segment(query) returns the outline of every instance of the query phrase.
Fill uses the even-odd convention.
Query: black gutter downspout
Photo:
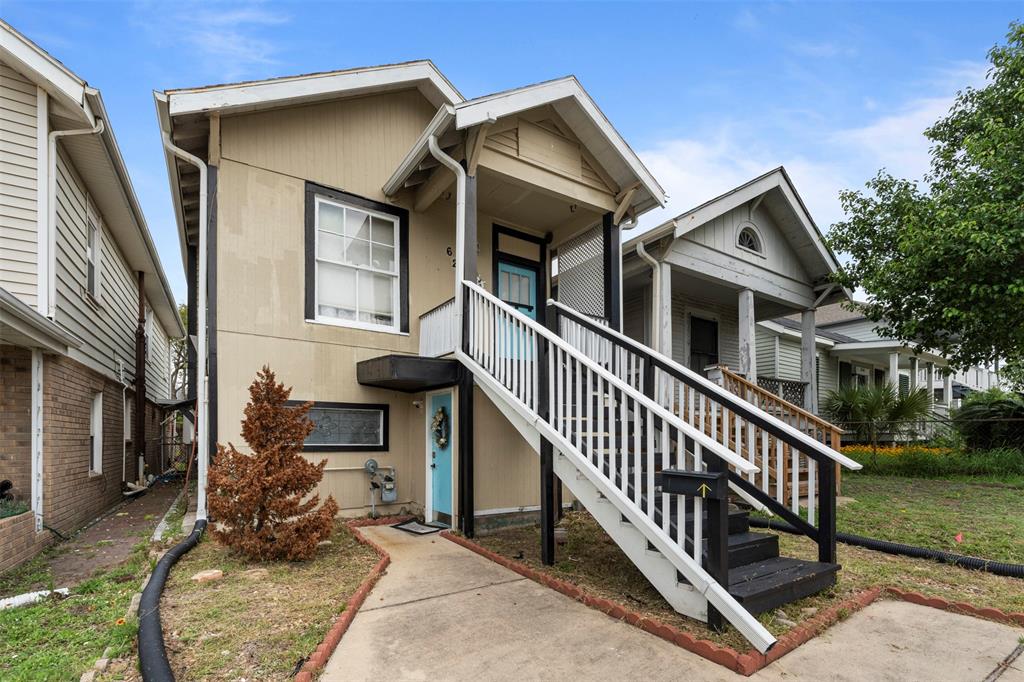
[[[208,392],[209,407],[207,416],[209,427],[208,433],[209,451],[211,461],[217,451],[218,403],[217,324],[217,192],[218,166],[208,165],[208,184],[207,274],[207,356],[209,381]],[[198,380],[202,380],[201,372]]]
[[[139,666],[144,682],[174,682],[175,678],[168,661],[164,644],[159,608],[160,598],[171,568],[182,556],[197,545],[207,525],[207,520],[197,520],[191,534],[180,543],[166,552],[157,564],[142,593],[139,605],[139,627],[138,636]]]
[[[197,375],[197,352],[195,344],[198,331],[197,317],[198,293],[198,247],[189,243],[186,247],[187,273],[187,332],[186,347],[187,383],[185,395],[189,400],[195,401],[198,395],[196,379]]]

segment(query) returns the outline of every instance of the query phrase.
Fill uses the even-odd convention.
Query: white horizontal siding
[[[0,286],[12,293],[28,305],[35,306],[37,299],[37,233],[39,218],[37,214],[37,165],[38,159],[37,86],[0,62]]]
[[[797,381],[801,381],[801,344],[800,340],[784,336],[780,338],[779,349],[779,364],[778,371],[776,376],[781,379]]]
[[[860,319],[837,325],[831,325],[827,327],[828,331],[840,333],[858,340],[859,341],[874,341],[882,338],[873,330],[879,323],[864,319]]]
[[[758,376],[772,377],[776,377],[775,358],[775,343],[776,335],[759,325],[755,329],[755,340],[757,372]]]
[[[170,389],[170,347],[169,336],[154,314],[154,321],[152,325],[152,332],[148,339],[148,354],[146,368],[147,396],[151,399],[164,399],[171,398]]]
[[[98,306],[89,301],[86,293],[87,281],[86,255],[87,233],[87,195],[83,183],[62,148],[58,144],[57,188],[56,321],[81,340],[83,345],[71,351],[71,357],[113,378],[117,379],[119,362],[124,363],[126,379],[134,381],[134,344],[137,315],[137,285],[134,275],[104,226],[102,233],[100,300]]]
[[[648,329],[647,312],[648,308],[645,303],[649,286],[634,289],[624,295],[623,302],[623,331],[625,335],[648,346]]]
[[[832,356],[826,351],[818,350],[818,384],[819,398],[818,402],[819,406],[823,404],[824,400],[828,393],[838,388],[838,359]]]

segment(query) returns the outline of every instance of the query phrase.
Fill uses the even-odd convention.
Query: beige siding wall
[[[37,160],[38,155],[37,120],[37,87],[0,61],[0,286],[30,305],[36,305],[37,277]]]
[[[427,212],[409,214],[409,334],[393,334],[306,322],[304,313],[305,271],[305,180],[384,202],[381,187],[435,112],[416,92],[405,92],[280,111],[226,118],[221,121],[221,158],[218,172],[217,277],[218,441],[244,447],[240,437],[240,423],[249,385],[261,366],[268,363],[299,400],[388,404],[390,419],[388,452],[308,453],[310,460],[328,459],[328,468],[319,493],[335,495],[344,515],[362,514],[370,506],[366,476],[358,470],[369,456],[396,469],[399,502],[390,509],[418,509],[425,503],[426,434],[423,396],[366,387],[356,381],[356,362],[389,353],[417,354],[419,315],[452,296],[455,275],[446,248],[454,246],[453,199],[439,199]],[[476,396],[477,509],[536,504],[536,455],[484,396]],[[490,216],[479,216],[479,271],[491,286]],[[392,203],[411,209],[412,195],[407,192]]]
[[[70,357],[111,378],[117,379],[119,362],[124,362],[126,378],[134,380],[135,329],[137,322],[137,285],[136,278],[106,228],[102,225],[101,288],[99,302],[92,302],[87,294],[87,272],[88,196],[83,182],[66,155],[58,144],[57,188],[56,321],[82,341],[82,346],[69,352]]]

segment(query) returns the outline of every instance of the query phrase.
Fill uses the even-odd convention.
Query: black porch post
[[[827,459],[823,462],[817,462],[818,507],[818,530],[819,562],[835,563],[837,558],[836,543],[836,492],[835,479],[836,465],[831,461]]]
[[[553,565],[555,557],[554,527],[557,521],[557,506],[556,489],[561,487],[553,471],[553,445],[542,436],[540,443],[540,505],[541,527],[541,562],[546,565]],[[538,361],[538,412],[545,421],[549,418],[551,401],[560,398],[551,394],[548,374],[549,356],[551,351],[550,344],[541,338],[541,346]],[[545,312],[545,326],[557,333],[558,325],[558,310],[554,305],[547,305]]]
[[[728,494],[716,499],[706,499],[702,502],[706,508],[708,521],[707,537],[708,547],[704,567],[719,584],[728,587],[728,575],[729,571],[728,560]],[[709,602],[707,607],[709,628],[721,633],[725,626],[725,620],[721,613]],[[727,468],[722,460],[717,457],[711,457],[706,460],[707,471],[727,475]]]
[[[603,236],[604,276],[604,300],[605,314],[611,329],[621,332],[622,328],[621,317],[621,252],[620,227],[613,223],[613,213],[604,213],[602,220]]]
[[[472,373],[463,367],[458,392],[459,438],[459,478],[458,483],[461,530],[466,537],[473,538],[475,533],[474,474],[474,413],[473,406],[474,384]],[[464,227],[464,252],[456,255],[463,263],[462,273],[465,279],[474,283],[478,280],[477,262],[477,176],[467,174],[466,185]],[[469,353],[469,331],[468,299],[463,298],[462,325],[462,351]],[[456,287],[462,287],[462,282],[456,282]]]

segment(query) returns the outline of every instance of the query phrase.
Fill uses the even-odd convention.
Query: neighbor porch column
[[[816,414],[818,410],[818,402],[816,372],[816,330],[815,309],[802,310],[801,317],[801,381],[805,384],[803,408]],[[775,375],[778,376],[778,369]]]
[[[895,351],[889,354],[889,358],[887,378],[887,381],[898,393],[899,389],[899,353]]]
[[[930,400],[934,400],[934,362],[926,362],[925,366],[926,376],[926,389]]]
[[[910,378],[909,389],[911,393],[915,392],[918,388],[919,383],[919,379],[918,375],[919,371],[919,359],[915,356],[909,357],[910,369]]]
[[[610,328],[618,332],[622,332],[621,299],[621,286],[622,282],[621,271],[621,229],[614,221],[614,214],[609,212],[604,214],[602,218],[604,270],[604,302],[605,314]]]
[[[952,401],[952,381],[953,379],[952,374],[947,368],[943,370],[943,403],[948,409],[951,405]]]
[[[739,350],[739,373],[755,384],[757,380],[756,371],[755,318],[753,290],[745,289],[739,292],[738,302]]]
[[[662,262],[657,265],[659,269],[659,275],[658,279],[660,291],[656,292],[658,311],[657,318],[659,328],[655,335],[657,342],[656,350],[666,357],[671,359],[673,355],[672,314],[672,273],[670,264]],[[658,393],[660,404],[667,406],[672,405],[672,383],[665,380]]]

